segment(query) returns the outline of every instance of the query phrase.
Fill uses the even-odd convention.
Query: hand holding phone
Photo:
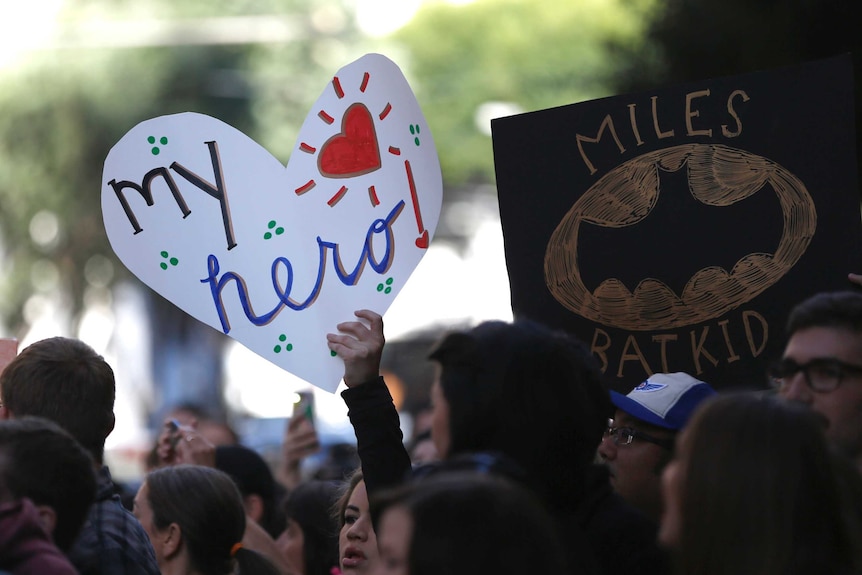
[[[176,463],[176,451],[178,444],[182,437],[182,426],[176,419],[172,419],[165,422],[159,435],[156,442],[156,450],[160,465],[172,465]]]
[[[175,450],[177,445],[180,440],[182,436],[181,430],[182,426],[176,419],[171,419],[165,424],[167,428],[168,432],[168,441],[170,446],[172,450]]]
[[[283,461],[278,472],[280,481],[289,488],[296,487],[302,480],[300,470],[302,459],[320,451],[320,442],[314,426],[314,397],[311,391],[298,392],[299,397],[293,406],[293,414],[286,427],[282,449]]]
[[[214,466],[215,448],[212,444],[197,432],[195,425],[184,425],[174,418],[166,422],[157,444],[157,451],[161,465],[172,465],[180,463],[186,463],[210,466]]]
[[[303,417],[309,421],[313,427],[314,423],[314,396],[312,391],[297,391],[298,399],[293,406],[293,418]]]

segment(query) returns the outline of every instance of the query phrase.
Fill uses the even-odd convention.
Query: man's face
[[[862,375],[846,372],[837,388],[828,392],[816,392],[807,385],[803,372],[793,375],[780,390],[780,395],[786,399],[803,403],[822,415],[828,420],[827,438],[840,450],[859,462],[862,457]],[[791,337],[785,349],[784,358],[793,360],[798,364],[803,365],[815,359],[835,359],[851,365],[862,366],[862,334],[841,328],[827,327],[812,327],[797,331]]]
[[[657,521],[661,511],[661,468],[663,463],[668,460],[669,453],[666,448],[639,438],[634,438],[629,445],[615,445],[613,436],[605,435],[598,449],[598,454],[609,469],[611,484],[623,499]],[[673,439],[674,433],[669,430],[663,430],[646,424],[617,408],[612,425],[616,428],[629,427],[648,434],[659,439]]]

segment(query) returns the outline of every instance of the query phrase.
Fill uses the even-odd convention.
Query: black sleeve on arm
[[[391,396],[381,376],[373,380],[343,391],[341,395],[348,407],[348,416],[354,429],[357,440],[357,447],[367,491],[369,495],[382,489],[402,483],[411,467],[409,456],[404,446],[399,417]]]

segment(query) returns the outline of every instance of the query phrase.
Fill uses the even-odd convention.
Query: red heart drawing
[[[323,144],[318,160],[318,169],[323,176],[335,178],[343,178],[361,175],[377,170],[381,167],[381,162],[374,124],[369,110],[361,103],[355,103],[346,110],[342,122],[342,132],[332,137]]]

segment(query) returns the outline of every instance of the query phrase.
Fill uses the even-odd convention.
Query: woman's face
[[[449,403],[444,394],[439,379],[439,367],[438,370],[438,375],[431,389],[432,416],[431,425],[431,433],[432,439],[436,447],[438,456],[444,460],[448,455],[450,444],[450,430]]]
[[[386,510],[380,519],[380,534],[379,538],[380,560],[374,575],[409,575],[409,551],[413,528],[413,521],[407,509],[402,506],[395,506]]]
[[[305,574],[304,539],[304,534],[302,528],[295,520],[288,518],[286,528],[275,542],[286,564],[290,567],[292,572],[299,574]]]
[[[164,566],[164,558],[162,552],[162,547],[159,543],[159,532],[155,526],[153,516],[153,511],[149,501],[149,489],[146,480],[141,486],[134,499],[133,506],[133,513],[144,528],[154,549],[159,567]]]
[[[682,495],[684,487],[685,473],[688,463],[688,456],[685,447],[685,430],[678,438],[674,458],[666,465],[661,478],[663,509],[660,521],[658,540],[662,546],[672,549],[679,546],[683,512],[682,507]]]
[[[378,560],[377,538],[372,526],[365,483],[361,481],[356,486],[350,496],[342,518],[342,525],[339,537],[339,561],[343,574],[360,574],[371,573]]]

